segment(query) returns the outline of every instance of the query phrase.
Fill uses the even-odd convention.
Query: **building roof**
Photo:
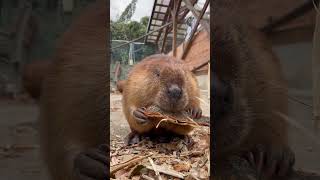
[[[148,28],[147,33],[148,33],[155,30],[169,22],[172,22],[171,14],[171,10],[173,5],[173,0],[155,0],[154,3],[153,9],[150,16]],[[178,15],[177,20],[178,18],[177,29],[177,44],[181,43],[185,40],[187,28],[186,19],[186,17],[190,17],[191,13],[182,0],[180,6],[178,10]],[[165,29],[155,32],[145,37],[145,42],[150,43],[155,43],[159,45],[161,48],[162,41],[163,43]],[[199,12],[204,3],[203,0],[191,0],[191,3],[196,6],[195,7]],[[168,31],[166,43],[170,45],[173,37],[172,29],[172,25],[171,25],[169,26],[168,27]],[[206,15],[207,19],[210,17]]]
[[[240,7],[243,11],[243,15],[247,17],[251,25],[260,29],[269,28],[273,23],[286,16],[291,17],[291,20],[284,20],[283,23],[273,28],[272,26],[272,31],[280,31],[283,37],[284,32],[298,29],[298,34],[303,32],[309,41],[311,39],[314,26],[316,12],[311,1],[320,1],[318,0],[280,0],[282,1],[274,0],[265,1],[259,0],[241,0]],[[172,21],[170,17],[170,6],[171,8],[174,0],[155,0],[153,9],[151,14],[148,28],[148,32],[152,31],[169,22]],[[182,43],[186,35],[186,30],[185,17],[190,14],[188,8],[186,8],[184,3],[182,0],[181,4],[179,16],[181,20],[178,24],[178,29],[177,42],[178,44]],[[164,30],[153,33],[145,38],[145,42],[161,44],[164,36]],[[169,32],[167,39],[167,45],[170,45],[172,37],[172,32]],[[200,0],[191,0],[191,4],[196,4],[195,8],[202,9],[197,6]],[[305,28],[303,30],[299,31],[301,28]],[[209,15],[205,18],[209,19]]]
[[[307,3],[312,3],[312,0],[271,0],[267,1],[257,0],[242,0],[241,3],[240,8],[244,10],[244,14],[246,15],[252,25],[258,28],[262,28],[272,22],[284,16],[298,7],[300,7]],[[285,25],[278,28],[278,30],[289,29],[304,26],[309,26],[314,24],[315,20],[315,10],[310,10],[305,13],[301,13],[298,18],[297,18]]]

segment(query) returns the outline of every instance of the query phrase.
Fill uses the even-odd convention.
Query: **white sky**
[[[149,16],[151,15],[152,7],[153,9],[154,0],[137,0],[136,9],[134,15],[132,16],[132,20],[139,21],[140,21],[140,18],[145,16]],[[122,15],[121,14],[129,3],[132,1],[130,0],[111,0],[110,3],[110,16],[112,20],[115,20],[118,16]]]

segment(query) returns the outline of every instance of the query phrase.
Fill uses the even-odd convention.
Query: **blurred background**
[[[316,15],[319,10],[317,8],[319,1],[315,0],[284,0],[280,1],[272,0],[269,1],[243,0],[240,7],[244,9],[244,14],[250,21],[251,25],[259,29],[267,35],[276,54],[280,60],[287,81],[289,86],[289,95],[288,99],[289,107],[289,116],[293,123],[289,123],[290,130],[289,135],[290,144],[296,153],[296,169],[302,169],[308,171],[312,171],[320,173],[320,149],[317,132],[319,131],[317,113],[320,109],[314,106],[318,100],[318,93],[313,91],[313,87],[319,82],[318,75],[314,75],[313,72],[317,72],[318,67],[314,62],[319,62],[319,57],[312,57],[319,49],[313,49],[314,43],[319,43],[318,39],[313,42],[316,22],[319,22],[319,17],[316,21]]]
[[[73,20],[81,11],[85,7],[95,0],[1,0],[0,3],[0,169],[1,179],[6,180],[16,180],[20,179],[31,180],[43,180],[48,179],[40,155],[38,137],[39,137],[37,120],[38,116],[38,108],[36,102],[31,99],[26,93],[23,84],[22,74],[25,66],[35,61],[48,62],[54,51],[56,45],[56,41],[67,28]]]

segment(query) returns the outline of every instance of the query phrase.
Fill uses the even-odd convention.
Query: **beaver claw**
[[[142,124],[144,124],[148,122],[148,118],[145,114],[144,111],[145,113],[146,108],[142,107],[143,108],[138,108],[133,111],[133,115],[137,122],[137,123]]]
[[[187,113],[194,119],[198,119],[202,117],[202,112],[201,108],[191,108],[187,110]]]
[[[73,174],[75,179],[84,180],[97,180],[108,179],[109,175],[108,171],[107,170],[109,167],[109,158],[107,155],[107,150],[110,147],[104,144],[102,145],[101,145],[97,148],[93,148],[78,154],[75,158],[74,163],[74,167]]]
[[[139,143],[141,140],[141,136],[138,134],[134,132],[130,132],[125,138],[124,140],[126,145],[131,145]]]
[[[294,153],[292,152],[290,148],[286,147],[281,150],[268,150],[265,146],[259,145],[252,151],[247,154],[247,158],[251,165],[255,167],[259,175],[263,175],[268,177],[279,176],[277,177],[282,177],[288,175],[292,169],[293,166],[295,161]]]

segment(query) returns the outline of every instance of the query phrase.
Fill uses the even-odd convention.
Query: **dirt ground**
[[[294,126],[290,125],[289,128],[289,137],[290,145],[296,153],[296,169],[307,170],[307,171],[316,172],[320,173],[320,168],[319,164],[320,160],[320,146],[309,138],[304,132]],[[111,108],[113,108],[111,114],[111,138],[118,137],[123,137],[130,132],[128,125],[122,113],[121,104],[121,95],[113,94],[111,96]],[[297,102],[293,101],[289,101],[289,117],[290,117],[302,126],[306,128],[310,133],[312,129],[312,118],[311,109]],[[290,95],[308,104],[312,104],[312,100],[310,97],[310,93],[306,92],[299,93],[295,92],[290,92]],[[204,115],[210,115],[210,107],[202,103],[202,107],[204,111]],[[206,92],[203,92],[201,98],[209,102]]]
[[[2,100],[0,103],[0,135],[1,139],[0,144],[0,168],[1,180],[17,180],[21,179],[28,180],[44,180],[48,179],[40,156],[38,136],[39,138],[37,122],[36,122],[38,111],[36,104],[30,103],[13,102],[8,100]]]
[[[0,135],[1,139],[0,146],[0,168],[1,180],[12,180],[16,179],[33,180],[44,180],[48,179],[44,166],[41,160],[39,151],[37,118],[38,110],[36,104],[32,103],[21,103],[4,100],[0,101]],[[320,173],[320,168],[319,164],[320,160],[320,146],[309,138],[305,133],[296,128],[292,127],[290,129],[290,143],[296,154],[296,168]],[[121,138],[129,133],[129,128],[122,113],[121,104],[121,95],[117,94],[111,94],[111,119],[110,123],[111,127],[111,138]],[[306,128],[311,132],[312,128],[311,109],[298,103],[293,101],[289,101],[290,117],[291,117]],[[291,95],[311,105],[311,99],[307,92],[300,93],[292,92]],[[202,107],[205,115],[209,115],[209,106],[202,102]],[[201,98],[209,102],[205,91],[203,92]]]

